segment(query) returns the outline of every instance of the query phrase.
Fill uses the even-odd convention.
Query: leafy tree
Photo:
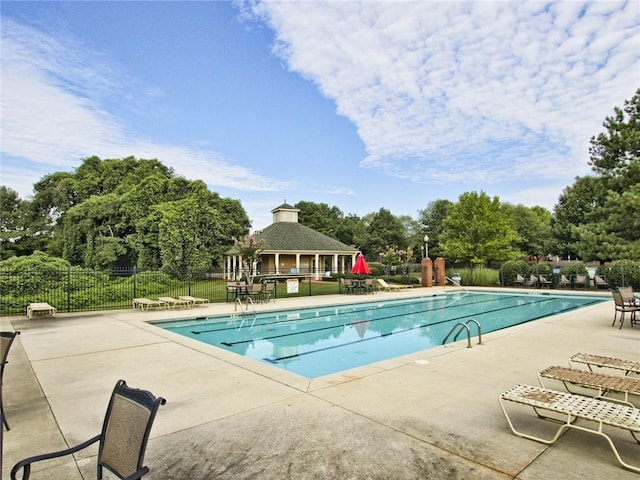
[[[386,251],[392,247],[398,250],[406,250],[407,244],[407,238],[405,226],[399,218],[395,216],[387,209],[382,208],[376,213],[369,214],[366,218],[368,237],[365,242],[361,247],[363,253],[371,259],[377,258],[379,254]]]
[[[258,240],[255,234],[251,235],[245,235],[239,238],[234,238],[235,247],[236,247],[242,259],[243,267],[246,276],[249,280],[249,283],[253,283],[253,278],[256,274],[254,267],[260,259],[263,251],[264,251],[264,240]]]
[[[367,243],[368,235],[367,226],[363,220],[358,216],[354,214],[350,214],[345,216],[336,229],[336,238],[344,244],[353,246],[359,248]]]
[[[0,259],[5,259],[14,256],[21,256],[28,255],[37,250],[44,251],[47,247],[50,237],[43,227],[44,223],[38,216],[34,214],[31,202],[20,198],[17,192],[4,186],[0,186]]]
[[[513,227],[509,212],[502,207],[497,196],[490,198],[486,193],[468,192],[461,195],[458,202],[451,207],[443,225],[440,245],[443,253],[447,259],[459,261],[469,261],[475,264],[484,264],[489,261],[503,261],[517,258],[521,253],[512,246],[519,240],[517,233]]]
[[[555,209],[556,219],[554,230],[569,249],[575,249],[577,255],[586,260],[598,260],[602,262],[619,259],[640,257],[640,234],[636,220],[640,196],[640,115],[640,88],[631,99],[626,101],[623,108],[615,107],[613,115],[606,118],[603,124],[604,131],[590,139],[590,162],[594,176],[578,178],[573,186],[566,189]]]
[[[406,244],[405,263],[414,262],[418,262],[421,260],[423,251],[423,240],[424,236],[421,232],[420,225],[418,221],[407,215],[397,217],[403,226],[406,237]]]
[[[300,223],[328,236],[333,238],[337,238],[337,231],[343,218],[343,214],[341,210],[336,207],[330,207],[325,203],[316,203],[304,201],[300,201],[294,205],[300,210],[298,218]]]
[[[576,258],[578,254],[580,236],[579,227],[588,222],[589,215],[595,210],[605,203],[606,191],[603,179],[590,176],[577,177],[574,184],[565,188],[559,199],[558,203],[555,207],[552,222],[552,231],[557,246],[557,250],[564,258]]]
[[[162,261],[162,268],[169,272],[184,275],[188,272],[189,268],[200,270],[211,267],[221,258],[223,253],[231,246],[233,237],[239,237],[248,233],[248,225],[240,223],[234,219],[227,218],[219,209],[219,198],[217,194],[209,192],[203,182],[198,181],[194,184],[199,187],[189,197],[180,200],[167,202],[157,205],[154,209],[159,218],[158,225],[158,244]]]
[[[247,233],[251,223],[238,200],[223,199],[208,190],[204,182],[175,177],[172,170],[156,160],[138,160],[133,157],[102,160],[97,157],[88,157],[74,173],[58,172],[47,176],[34,186],[36,193],[29,212],[41,219],[40,231],[52,236],[48,250],[68,260],[74,265],[81,265],[92,268],[108,268],[118,265],[136,264],[142,268],[163,268],[183,274],[190,268],[209,267],[220,259],[224,251],[232,245],[232,237]]]
[[[18,242],[24,233],[23,214],[22,202],[17,192],[4,186],[0,186],[0,259],[5,259],[18,254],[19,249],[16,242]]]
[[[514,245],[516,247],[529,257],[533,257],[538,261],[549,253],[554,252],[551,228],[552,213],[541,206],[529,207],[522,205],[512,205],[506,204],[502,207],[511,214],[512,224],[518,235],[519,239]]]
[[[419,211],[419,216],[418,221],[421,226],[421,243],[426,235],[429,237],[429,256],[433,258],[443,255],[440,246],[440,241],[443,230],[444,221],[446,218],[450,209],[453,205],[453,202],[444,199],[440,199],[429,203],[425,209]]]

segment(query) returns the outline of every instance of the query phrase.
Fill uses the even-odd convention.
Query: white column
[[[274,258],[275,256],[275,273],[276,275],[280,273],[279,260],[280,255],[279,253],[275,253]]]

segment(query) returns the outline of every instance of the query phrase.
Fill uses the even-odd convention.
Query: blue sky
[[[588,174],[588,139],[602,131],[602,121],[640,88],[640,2],[484,2],[413,2],[289,1],[273,2],[151,1],[105,2],[5,1],[1,2],[1,183],[29,198],[33,184],[49,172],[74,170],[87,156],[156,158],[189,179],[202,179],[219,195],[240,200],[257,230],[271,224],[271,210],[283,202],[323,202],[359,216],[385,209],[415,218],[432,200],[456,200],[461,193],[481,190],[506,202],[553,208],[561,192],[578,175]]]

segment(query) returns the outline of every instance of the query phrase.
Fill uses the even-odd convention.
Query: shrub
[[[631,286],[635,289],[640,289],[640,266],[637,262],[630,260],[620,260],[615,262],[602,274],[606,276],[610,287],[613,288],[619,286]]]
[[[51,286],[59,283],[65,279],[69,267],[69,263],[62,259],[50,256],[40,251],[36,251],[31,255],[27,256],[13,257],[0,262],[0,270],[3,274],[0,278],[0,289],[4,295],[13,294],[17,296],[28,294],[36,294],[42,291],[46,291],[50,290]]]
[[[406,275],[394,275],[390,277],[389,281],[392,283],[408,285],[420,285],[420,279],[414,276]]]
[[[586,266],[581,262],[575,262],[568,266],[562,268],[562,274],[567,276],[576,275],[587,275],[588,273]]]
[[[500,272],[501,271],[487,268],[478,267],[470,269],[469,268],[459,269],[448,269],[446,275],[451,279],[454,273],[459,273],[461,277],[460,285],[479,286],[483,286],[487,287],[499,285],[500,283]]]
[[[508,261],[503,264],[501,270],[501,275],[502,285],[515,285],[515,282],[517,275],[522,275],[524,278],[530,274],[530,265],[526,262],[522,260],[511,260],[513,261]]]
[[[369,262],[368,264],[373,276],[381,277],[386,274],[385,270],[385,266],[381,263],[379,262]]]

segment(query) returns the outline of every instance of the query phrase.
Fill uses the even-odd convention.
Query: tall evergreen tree
[[[615,107],[613,115],[606,118],[603,124],[604,131],[591,138],[590,161],[594,175],[577,178],[575,183],[564,191],[555,210],[554,232],[569,250],[574,250],[578,256],[586,260],[607,261],[621,259],[640,259],[640,221],[637,214],[640,201],[640,88],[632,98],[624,102],[624,108]]]

